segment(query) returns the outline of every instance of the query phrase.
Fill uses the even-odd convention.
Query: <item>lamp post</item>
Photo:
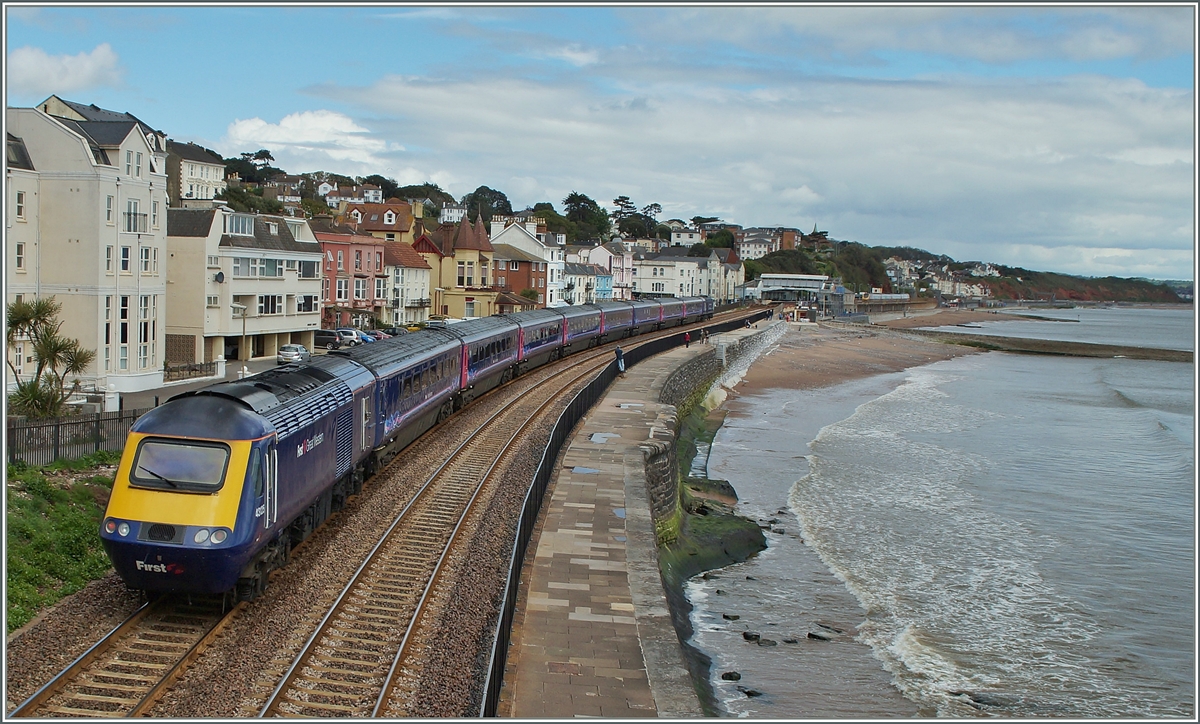
[[[241,341],[239,347],[239,357],[247,361],[249,357],[245,356],[246,332],[246,324],[247,306],[236,303],[231,303],[231,307],[233,311],[238,313],[242,321],[242,330]]]

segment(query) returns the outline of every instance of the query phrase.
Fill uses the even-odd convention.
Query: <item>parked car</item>
[[[314,337],[314,347],[323,348],[329,350],[339,349],[342,345],[342,341],[337,331],[321,329],[316,331]]]
[[[355,330],[358,334],[359,338],[362,343],[372,343],[377,341],[373,336],[361,330]]]
[[[388,339],[393,336],[387,333],[382,330],[368,330],[367,333],[372,336],[377,340]]]
[[[305,346],[297,344],[287,344],[280,347],[277,354],[277,364],[285,364],[295,362],[306,362],[311,360],[311,354]]]
[[[336,331],[343,346],[354,346],[362,343],[359,338],[357,330],[349,328],[339,328]]]
[[[410,330],[404,327],[393,327],[382,330],[385,333],[390,336],[397,336],[407,334]]]

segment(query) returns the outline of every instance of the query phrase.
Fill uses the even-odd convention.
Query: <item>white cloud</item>
[[[599,61],[599,54],[596,50],[586,49],[576,44],[572,44],[547,51],[545,57],[564,61],[577,67],[582,67],[594,64]]]
[[[8,90],[18,94],[34,96],[44,96],[90,90],[102,86],[119,87],[122,83],[125,70],[120,64],[120,59],[108,43],[102,43],[90,52],[84,52],[74,55],[50,55],[40,48],[27,46],[12,51],[8,54],[6,73]]]
[[[326,110],[317,110],[289,114],[276,125],[259,118],[239,119],[230,124],[220,145],[230,150],[229,155],[266,148],[271,151],[279,167],[289,169],[300,167],[352,175],[368,175],[376,173],[392,176],[399,172],[392,166],[394,154],[405,150],[401,145],[381,138],[343,114]],[[401,173],[411,173],[412,169],[400,169]]]

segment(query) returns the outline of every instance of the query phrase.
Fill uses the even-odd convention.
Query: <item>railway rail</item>
[[[47,717],[51,716],[128,718],[138,716],[149,709],[166,689],[246,605],[225,606],[223,597],[192,598],[171,596],[147,603],[11,712],[10,717]]]
[[[410,646],[427,612],[429,600],[476,500],[486,496],[486,488],[498,484],[494,474],[512,443],[577,381],[594,375],[609,362],[607,353],[600,353],[564,369],[542,381],[538,387],[556,391],[548,395],[525,395],[495,414],[435,472],[410,504],[403,510],[342,593],[336,603],[263,708],[261,716],[341,716],[414,715],[407,707],[419,679],[420,653]]]

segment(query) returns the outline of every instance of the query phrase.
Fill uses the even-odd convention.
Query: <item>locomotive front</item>
[[[130,588],[159,592],[222,593],[234,588],[241,571],[266,542],[263,518],[268,518],[270,465],[264,464],[273,445],[274,431],[269,422],[235,400],[216,396],[178,397],[143,415],[130,430],[101,527],[102,542],[118,574]]]

